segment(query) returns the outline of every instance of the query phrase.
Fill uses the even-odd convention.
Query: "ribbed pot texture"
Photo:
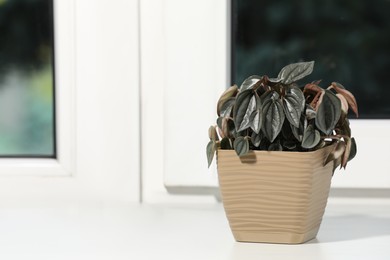
[[[249,242],[286,243],[292,244],[303,243],[316,237],[320,226],[327,202],[333,170],[333,161],[323,166],[324,161],[334,146],[330,146],[311,152],[285,152],[251,151],[241,158],[237,156],[234,150],[217,150],[217,160],[219,183],[224,207],[233,235],[237,241]]]

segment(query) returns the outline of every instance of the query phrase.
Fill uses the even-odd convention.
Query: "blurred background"
[[[386,0],[359,1],[349,0],[344,1],[332,0],[318,2],[307,0],[276,0],[272,1],[262,0],[232,0],[232,82],[239,85],[247,77],[251,75],[262,75],[267,74],[271,77],[276,77],[283,66],[294,62],[315,60],[315,69],[309,77],[305,78],[306,82],[323,79],[321,86],[326,87],[333,81],[340,82],[356,96],[359,106],[359,118],[390,118],[390,103],[386,100],[390,93],[388,85],[388,69],[390,65],[390,1]]]
[[[52,0],[0,0],[0,33],[1,37],[0,46],[0,157],[16,156],[29,157],[55,157],[54,87],[53,36],[53,11]]]

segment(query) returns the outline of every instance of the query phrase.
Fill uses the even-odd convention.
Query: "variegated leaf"
[[[329,90],[325,90],[325,92],[323,96],[320,104],[318,107],[315,121],[317,128],[327,135],[330,135],[334,129],[334,128],[340,117],[341,113],[341,102],[339,98]]]
[[[304,132],[303,137],[302,144],[301,144],[303,148],[310,149],[314,147],[319,143],[320,139],[320,134],[318,130],[314,129],[313,125],[309,125]]]
[[[234,145],[234,149],[239,157],[240,156],[247,154],[249,150],[249,143],[247,138],[241,136],[236,138],[233,145]]]
[[[238,88],[237,85],[233,85],[224,92],[219,99],[217,105],[217,112],[218,116],[221,116],[221,111],[222,107],[225,103],[228,100],[233,97],[235,97],[238,92]]]
[[[312,73],[314,64],[314,60],[310,62],[303,62],[291,64],[284,67],[280,72],[278,76],[279,79],[281,79],[281,82],[285,84],[290,84],[305,77],[306,76]]]

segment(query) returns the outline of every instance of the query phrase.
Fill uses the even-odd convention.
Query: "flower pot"
[[[326,158],[335,146],[329,146],[312,152],[304,152],[250,151],[246,156],[238,157],[234,150],[217,150],[217,157],[218,175],[222,199],[225,210],[233,235],[237,241],[248,242],[287,243],[292,244],[303,243],[316,237],[319,229],[327,202],[333,170],[333,162],[323,165]]]

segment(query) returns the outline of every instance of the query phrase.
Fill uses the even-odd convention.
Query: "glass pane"
[[[0,33],[1,37],[0,44],[0,156],[33,157],[55,157],[55,133],[54,110],[53,25],[53,15],[52,0],[0,0]]]
[[[271,1],[259,0],[233,0],[232,7],[233,26],[232,39],[232,83],[240,84],[247,76],[255,74],[267,74],[275,77],[284,65],[294,62],[316,60],[313,74],[307,80],[323,79],[321,86],[325,87],[329,85],[331,81],[336,81],[341,83],[354,93],[358,101],[360,118],[390,118],[390,103],[387,99],[390,94],[390,89],[388,85],[388,71],[390,67],[390,1],[386,0],[359,1],[353,0],[342,1],[336,0],[319,1],[303,0],[275,0]]]

